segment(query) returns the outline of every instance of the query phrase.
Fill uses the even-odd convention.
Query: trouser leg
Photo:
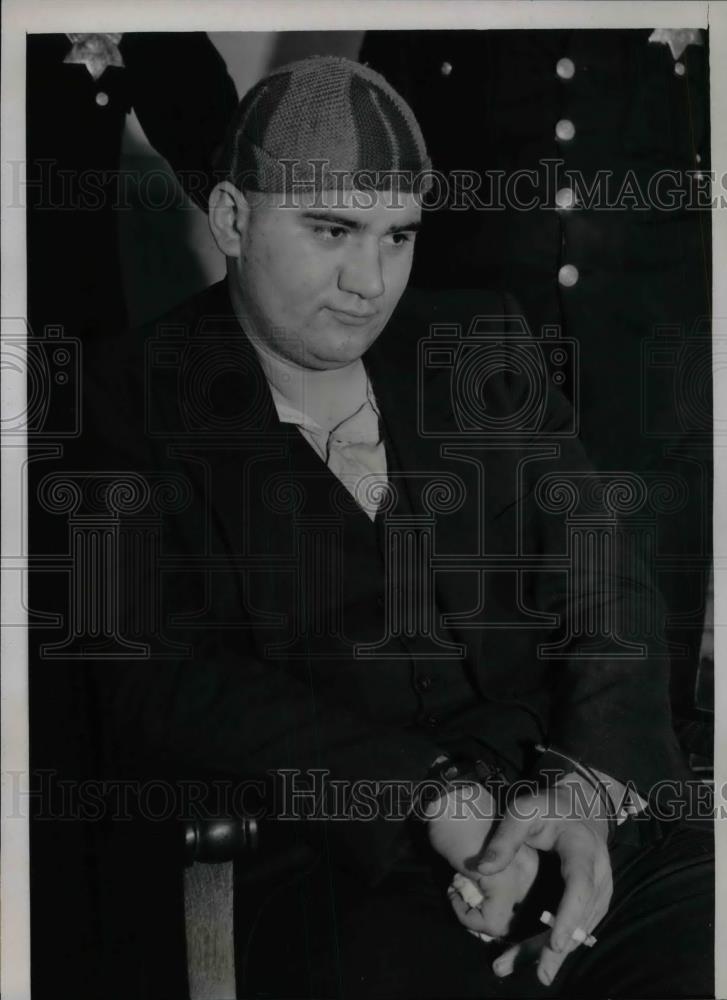
[[[672,831],[662,840],[643,849],[616,848],[613,854],[615,877],[614,897],[608,913],[597,929],[598,942],[593,949],[578,948],[578,959],[566,973],[560,995],[579,997],[714,997],[714,883],[713,838],[711,833],[683,827]]]

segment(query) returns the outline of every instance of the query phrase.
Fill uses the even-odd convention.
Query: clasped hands
[[[471,784],[457,786],[427,809],[430,845],[459,873],[476,884],[483,899],[475,906],[470,906],[452,886],[449,891],[450,902],[460,922],[471,932],[505,939],[512,924],[515,910],[525,899],[536,878],[539,865],[538,851],[553,851],[558,855],[564,886],[561,902],[550,901],[555,917],[551,927],[530,938],[513,944],[492,965],[497,976],[507,976],[519,964],[536,962],[539,982],[550,986],[566,957],[592,932],[608,910],[612,894],[612,876],[607,843],[609,822],[594,800],[592,787],[585,796],[583,781],[576,775],[569,775],[554,787],[517,797],[497,823],[493,818],[493,799],[484,787]]]

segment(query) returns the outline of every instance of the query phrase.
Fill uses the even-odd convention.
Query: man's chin
[[[343,367],[356,361],[364,354],[375,340],[378,334],[372,336],[370,330],[365,334],[361,330],[358,336],[331,337],[327,343],[308,355],[308,364],[312,367],[324,369]]]

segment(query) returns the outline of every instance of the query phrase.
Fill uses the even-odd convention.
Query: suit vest
[[[421,726],[435,730],[448,717],[478,700],[461,657],[455,654],[453,638],[441,627],[433,587],[427,585],[426,555],[421,552],[421,534],[412,515],[405,488],[399,488],[395,514],[380,508],[373,522],[299,433],[289,438],[290,476],[303,495],[296,518],[297,575],[295,607],[288,609],[285,638],[267,644],[263,654],[284,664],[293,673],[315,686],[326,700],[337,702],[376,723]],[[383,428],[389,470],[398,468],[392,443]],[[433,628],[437,639],[425,633]]]

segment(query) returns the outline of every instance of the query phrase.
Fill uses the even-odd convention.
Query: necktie
[[[374,520],[388,482],[385,447],[380,438],[379,415],[365,369],[360,359],[346,369],[317,372],[303,370],[270,352],[258,340],[252,340],[271,390],[274,404],[281,422],[295,425],[304,438],[326,463],[329,468],[369,517]]]
[[[368,398],[353,414],[342,421],[330,431],[326,445],[326,464],[373,521],[387,483],[385,447],[380,437],[378,416],[371,402]]]

